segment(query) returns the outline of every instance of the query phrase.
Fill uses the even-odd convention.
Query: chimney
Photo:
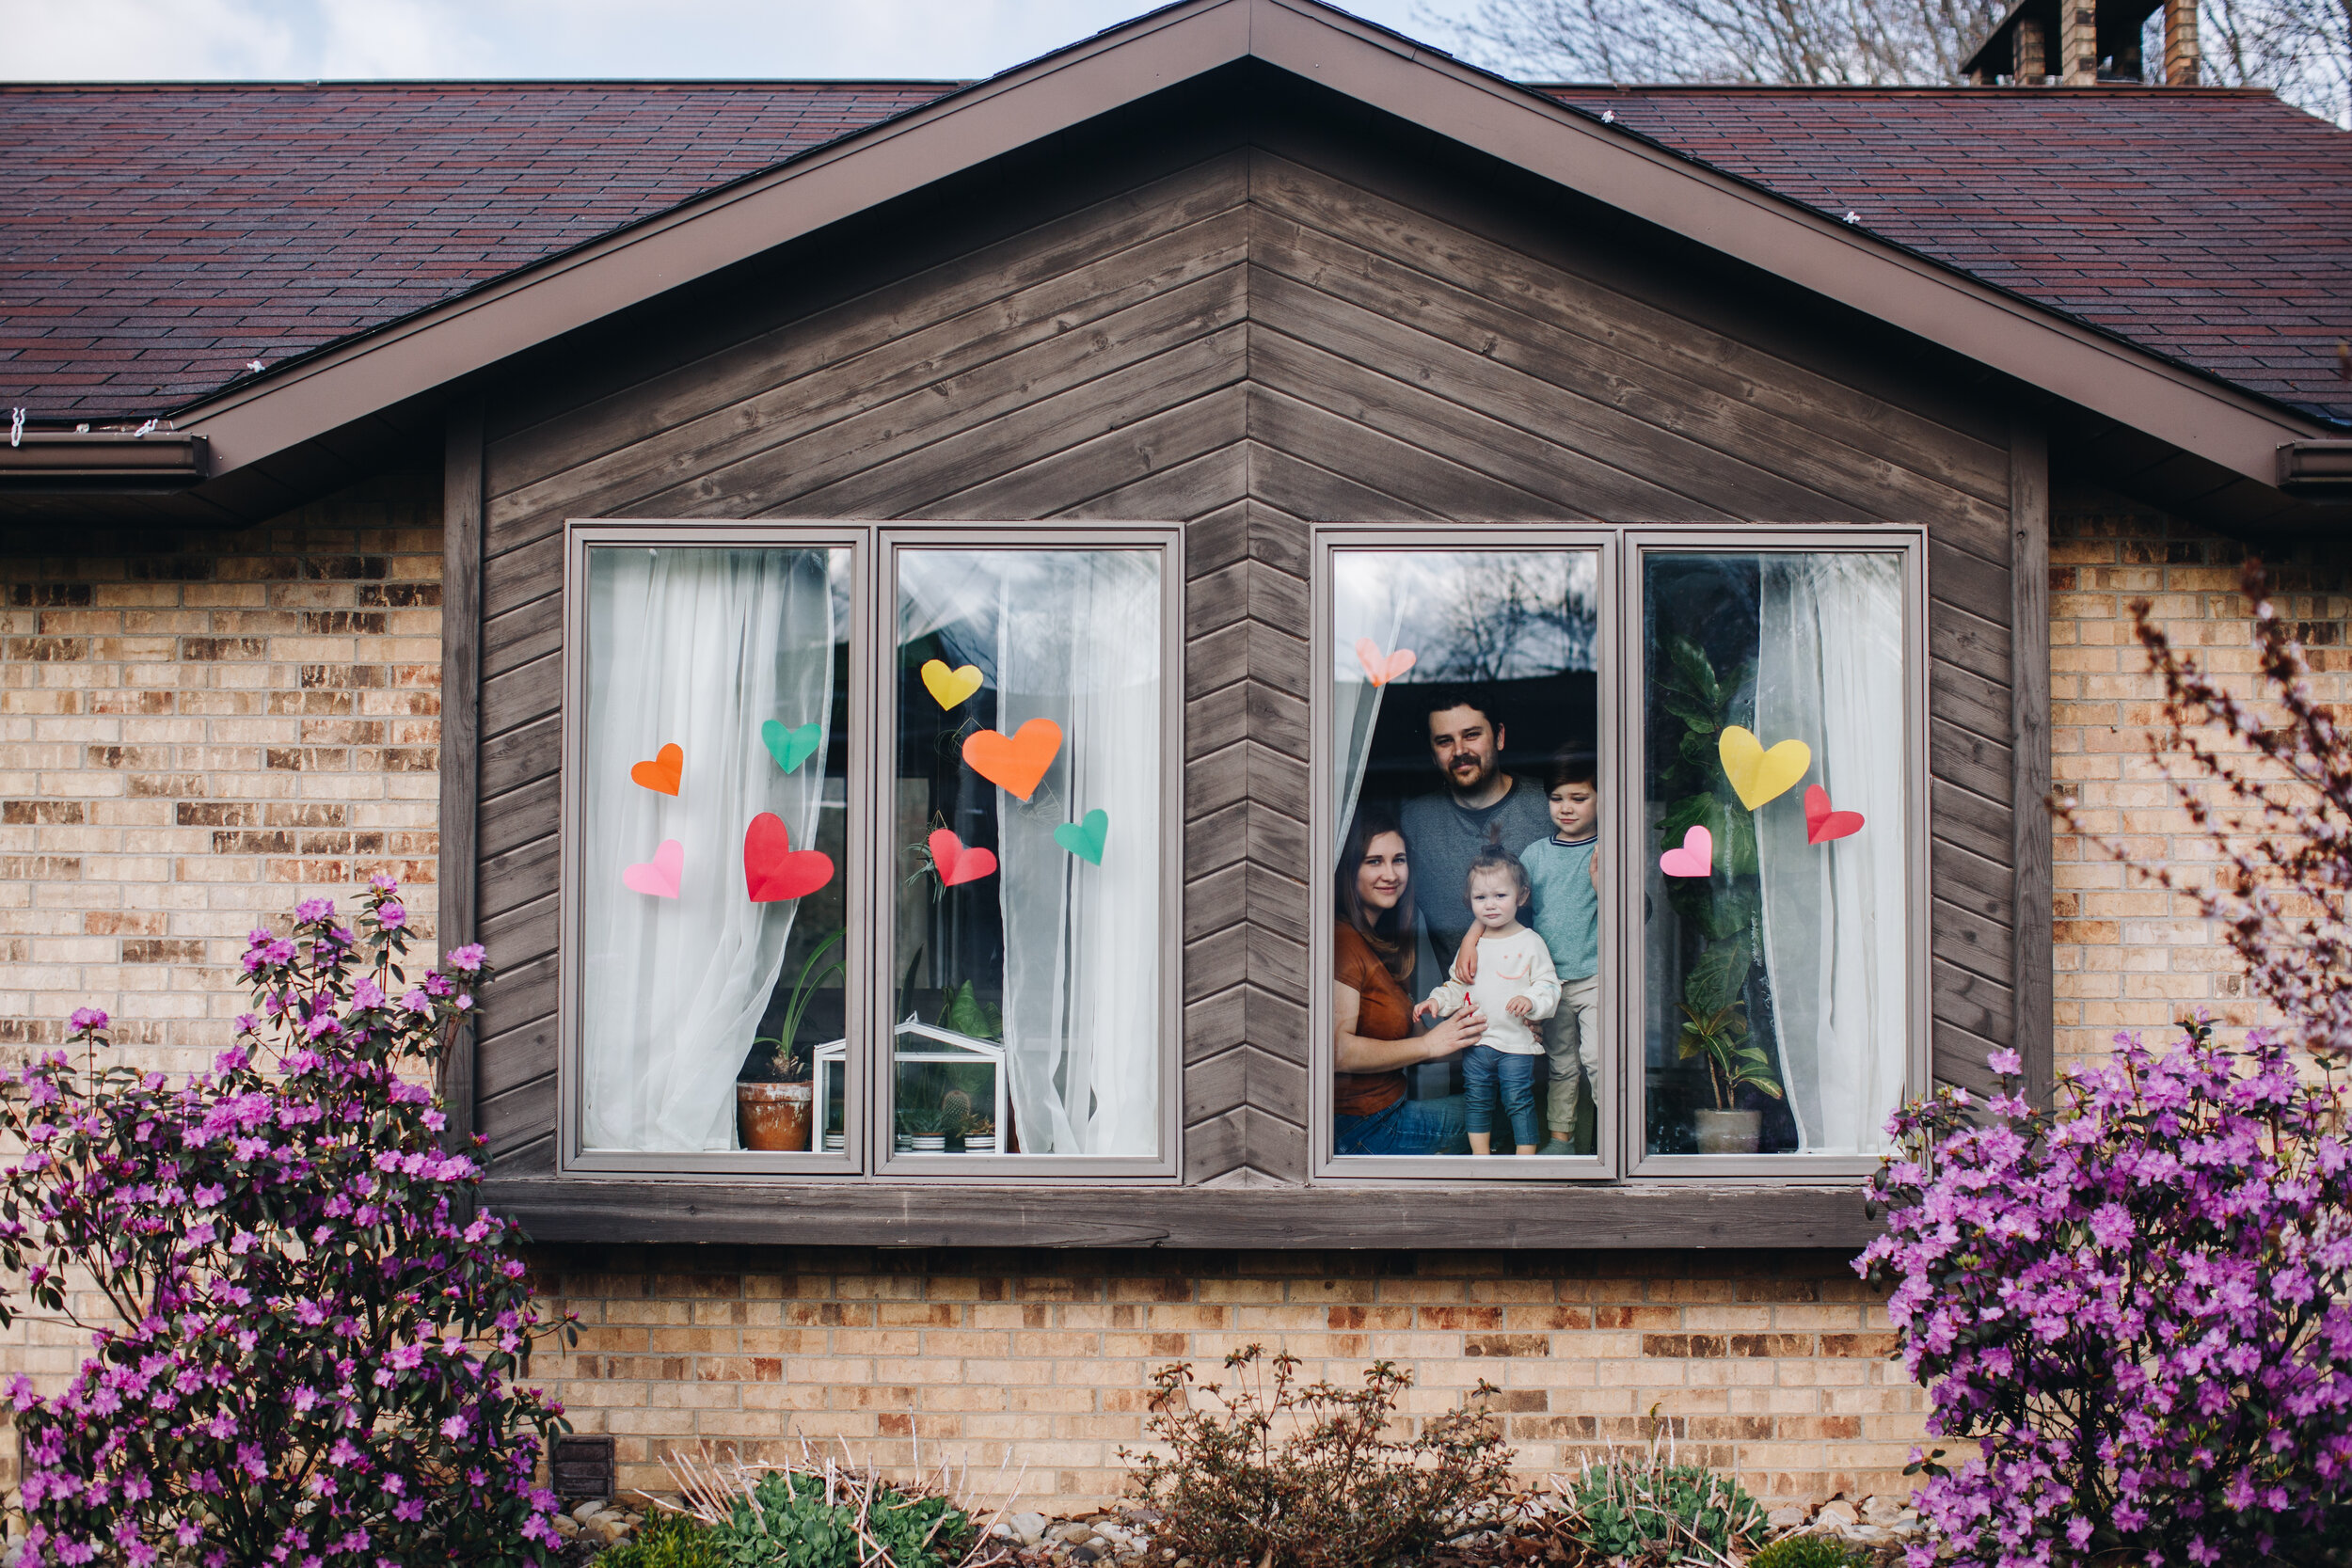
[[[2099,58],[2095,0],[2061,0],[2060,71],[2064,87],[2090,87],[2097,84]]]
[[[2038,18],[2020,17],[2014,30],[2015,55],[2012,81],[2018,85],[2041,86],[2048,73],[2047,44],[2042,24]]]
[[[2166,0],[2165,11],[2162,82],[2169,87],[2191,87],[2199,85],[2201,55],[2198,35],[2198,0]]]

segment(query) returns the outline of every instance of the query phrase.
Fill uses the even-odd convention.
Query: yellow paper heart
[[[941,659],[930,659],[920,668],[920,676],[925,686],[943,710],[951,709],[973,695],[983,683],[983,674],[977,666],[967,664],[952,671]]]
[[[1792,739],[1781,741],[1767,751],[1754,734],[1743,727],[1730,726],[1721,731],[1719,752],[1725,775],[1744,807],[1753,811],[1793,787],[1808,771],[1812,754],[1805,741]]]

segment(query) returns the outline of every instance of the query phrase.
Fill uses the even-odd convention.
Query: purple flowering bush
[[[2144,1563],[2335,1562],[2352,1534],[2352,1147],[2344,1133],[2344,1095],[2329,1074],[2303,1080],[2283,1042],[2258,1031],[2238,1050],[2217,1045],[2202,1020],[2161,1054],[2122,1035],[2111,1063],[2062,1077],[2056,1114],[2030,1106],[2011,1076],[1986,1108],[1956,1089],[1898,1114],[1895,1126],[1915,1156],[1892,1161],[1872,1181],[1889,1226],[1857,1263],[1874,1282],[1888,1282],[1907,1370],[1931,1392],[1931,1433],[1976,1440],[1979,1455],[1953,1468],[1930,1460],[1917,1505],[1942,1545],[1913,1548],[1914,1568],[1941,1560],[1971,1568],[2037,1568],[2116,1551]],[[2019,1073],[2015,1053],[1995,1053],[1999,1071]]]
[[[516,1383],[533,1338],[554,1332],[532,1308],[516,1226],[474,1210],[480,1165],[440,1143],[446,1121],[430,1089],[400,1078],[402,1066],[437,1063],[490,974],[480,946],[459,947],[409,981],[407,919],[390,879],[375,879],[355,934],[322,898],[301,903],[290,936],[256,929],[244,959],[256,1010],[239,1020],[239,1042],[184,1083],[98,1060],[109,1020],[91,1008],[72,1015],[83,1064],[54,1052],[12,1078],[0,1125],[26,1152],[0,1180],[0,1256],[36,1306],[92,1331],[93,1353],[60,1394],[43,1399],[20,1376],[11,1388],[23,1459],[27,1565],[182,1561],[215,1568],[383,1568],[425,1563],[538,1564],[557,1544],[552,1496],[532,1484],[542,1441],[563,1427],[560,1405]],[[92,1324],[72,1316],[75,1292],[102,1296],[111,1315]],[[0,1299],[0,1324],[25,1308]]]

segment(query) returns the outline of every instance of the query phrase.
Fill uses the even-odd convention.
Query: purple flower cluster
[[[390,878],[375,879],[356,936],[324,898],[303,901],[291,932],[253,931],[244,964],[256,998],[235,1046],[181,1085],[119,1065],[76,1070],[62,1053],[30,1066],[0,1106],[0,1129],[29,1150],[0,1180],[0,1256],[41,1308],[70,1316],[67,1270],[87,1271],[113,1315],[91,1328],[93,1353],[60,1394],[43,1399],[21,1377],[8,1390],[23,1449],[24,1568],[101,1561],[145,1567],[167,1557],[217,1568],[261,1561],[311,1568],[388,1568],[414,1562],[544,1563],[557,1544],[551,1496],[532,1483],[543,1440],[563,1428],[561,1405],[516,1381],[532,1340],[558,1331],[533,1310],[515,1226],[476,1210],[477,1159],[439,1145],[446,1116],[399,1068],[437,1061],[489,974],[479,946],[457,950],[410,982],[403,971],[409,925]],[[72,1019],[79,1037],[102,1045],[106,1015],[85,1008]]]
[[[1913,1157],[1891,1162],[1872,1181],[1888,1227],[1856,1264],[1872,1280],[1894,1285],[1889,1304],[1910,1373],[1930,1389],[1931,1433],[1976,1441],[1978,1456],[1951,1468],[1929,1458],[1918,1504],[1939,1544],[1912,1549],[1913,1568],[2042,1568],[2112,1551],[2149,1565],[2325,1561],[2331,1543],[2352,1536],[2352,1145],[2344,1134],[2345,1094],[2325,1070],[2304,1079],[2284,1043],[2258,1031],[2237,1051],[2217,1046],[2202,1022],[2160,1055],[2123,1035],[2109,1064],[2062,1078],[2056,1114],[2028,1105],[2011,1076],[1987,1107],[1949,1088],[1894,1118]],[[1997,1053],[1996,1069],[2018,1073],[2014,1053]]]

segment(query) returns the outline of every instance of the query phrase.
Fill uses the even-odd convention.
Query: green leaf
[[[1745,938],[1736,938],[1711,944],[1692,965],[1686,977],[1684,992],[1687,1005],[1703,1013],[1719,1013],[1740,998],[1754,964]]]

